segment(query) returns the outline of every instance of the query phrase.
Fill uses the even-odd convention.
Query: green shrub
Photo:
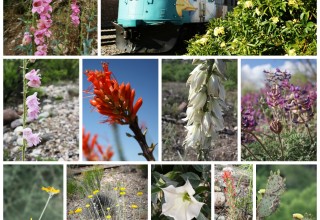
[[[249,1],[239,0],[238,5],[231,13],[230,11],[225,19],[219,18],[211,20],[208,26],[208,30],[206,34],[201,36],[197,36],[189,41],[188,52],[189,55],[281,55],[316,55],[317,46],[316,39],[317,28],[316,24],[317,16],[316,18],[317,1],[287,0],[289,1],[277,0],[255,0]]]

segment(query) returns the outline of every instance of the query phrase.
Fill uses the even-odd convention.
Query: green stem
[[[314,143],[311,133],[309,127],[307,123],[305,123],[305,125],[307,129],[307,133],[308,132],[312,145]]]
[[[279,132],[278,136],[278,140],[279,138],[281,152],[282,160],[284,160],[284,149],[280,134]]]
[[[27,68],[28,61],[25,58],[23,61],[23,80],[23,129],[27,128],[26,127],[27,117],[27,107],[26,103],[27,89],[28,89],[27,85],[27,81],[25,77]],[[22,155],[22,161],[25,161],[25,153],[27,145],[27,141],[24,139],[23,138]]]
[[[244,131],[247,133],[251,134],[259,143],[263,149],[267,154],[272,161],[273,159],[271,155],[270,155],[268,151],[264,145],[257,136],[253,133],[249,131]]]
[[[66,28],[64,34],[64,49],[67,45],[67,37],[69,33],[70,18],[71,12],[71,0],[69,0],[68,3],[68,9],[69,7],[68,12],[66,26]]]
[[[253,158],[257,161],[259,161],[259,160],[247,146],[242,143],[240,144],[250,153],[252,157],[255,157]]]
[[[49,202],[52,197],[52,195],[49,195],[48,199],[42,212],[39,218],[39,220],[41,220],[42,217],[47,207]]]

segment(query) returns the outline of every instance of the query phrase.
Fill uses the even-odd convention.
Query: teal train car
[[[116,40],[117,48],[124,53],[166,53],[178,46],[183,47],[182,44],[196,34],[201,34],[205,32],[205,24],[211,19],[221,16],[223,10],[229,10],[236,5],[236,0],[119,0],[118,20],[114,24],[116,28]]]

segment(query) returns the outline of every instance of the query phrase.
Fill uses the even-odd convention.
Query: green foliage
[[[62,60],[56,59],[46,60],[40,59],[33,63],[29,63],[28,68],[29,70],[36,69],[40,69],[41,79],[42,85],[48,85],[58,83],[62,81],[71,81],[76,82],[79,77],[79,61],[75,59],[66,59]],[[4,90],[4,102],[22,99],[22,95],[21,93],[23,88],[22,85],[22,60],[21,59],[17,60],[4,60],[4,76],[3,78],[4,82],[3,86]],[[32,88],[29,93],[38,92],[40,98],[43,93],[42,89]]]
[[[304,132],[300,129],[293,129],[292,131],[282,132],[281,135],[282,142],[284,149],[284,156],[283,160],[288,161],[316,161],[317,151],[317,141],[312,142],[307,132]],[[267,150],[274,160],[282,160],[280,150],[280,145],[278,137],[276,135],[272,135],[268,136],[264,135],[259,137],[261,141]],[[262,150],[260,143],[256,141],[251,143],[245,144],[251,151],[255,155],[257,159],[265,161],[270,159],[266,152]],[[250,160],[257,160],[244,148],[242,148],[242,159],[247,161]],[[316,137],[315,131],[311,136]],[[302,124],[300,128],[304,128]]]
[[[56,195],[51,199],[42,219],[63,219],[63,167],[59,165],[4,165],[4,172],[3,182],[4,192],[4,219],[30,219],[31,216],[34,219],[38,219],[45,205],[48,198],[48,193],[40,189],[44,187],[52,186],[57,189],[60,189],[60,193]]]
[[[191,60],[164,59],[162,65],[162,78],[163,82],[181,82],[185,83],[187,80],[191,71],[194,69],[195,65],[192,65],[192,60],[190,59]],[[226,75],[227,75],[227,79],[228,80],[224,81],[224,85],[227,90],[235,90],[237,87],[237,63],[236,61],[232,61],[230,62],[226,62],[227,66],[227,70]]]
[[[317,16],[316,18],[317,1],[287,0],[289,1],[277,0],[255,0],[249,1],[239,0],[238,5],[231,13],[230,11],[225,19],[219,18],[210,20],[207,33],[202,36],[197,36],[193,39],[189,41],[189,45],[187,49],[189,55],[283,55],[316,55],[317,48],[316,35],[317,28],[316,25]]]
[[[211,213],[211,192],[210,188],[211,178],[210,174],[211,166],[209,165],[153,165],[152,168],[151,178],[152,183],[151,187],[152,213],[152,219],[172,219],[160,214],[162,205],[165,201],[163,196],[162,189],[170,185],[177,187],[184,185],[187,180],[189,181],[195,191],[194,197],[200,202],[206,203],[203,206],[197,219],[204,219],[202,220],[210,219]]]
[[[267,180],[268,173],[272,170],[281,169],[281,176],[285,177],[286,181],[286,190],[281,197],[281,202],[279,207],[277,211],[271,216],[265,219],[269,220],[274,219],[290,219],[293,213],[301,213],[306,217],[303,219],[316,219],[317,213],[317,199],[316,194],[317,190],[316,177],[317,171],[315,165],[258,165],[257,168],[257,176],[256,180],[257,184],[257,190],[264,188]],[[311,216],[307,217],[308,215],[305,213],[309,213]]]
[[[92,170],[86,171],[84,172],[83,177],[82,186],[84,190],[82,191],[91,192],[92,192],[96,190],[100,190],[102,177],[103,177],[104,172],[103,168],[102,168],[98,166],[94,166]]]

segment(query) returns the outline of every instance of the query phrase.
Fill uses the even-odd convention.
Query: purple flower
[[[249,108],[241,111],[242,115],[241,114],[241,119],[242,129],[249,131],[253,131],[257,125],[257,123],[254,116],[255,112],[253,108],[251,107]]]

